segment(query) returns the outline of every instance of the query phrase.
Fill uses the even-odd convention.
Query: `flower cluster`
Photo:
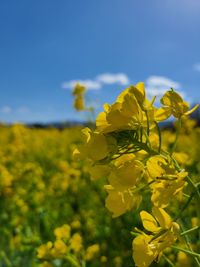
[[[180,167],[177,158],[174,152],[177,144],[177,135],[170,150],[165,150],[162,141],[162,136],[159,122],[166,121],[171,115],[178,120],[179,125],[184,118],[198,108],[198,104],[190,110],[188,103],[184,101],[180,95],[172,89],[168,91],[162,96],[159,108],[154,105],[156,97],[151,100],[147,99],[144,83],[138,83],[137,85],[128,87],[120,94],[112,105],[104,104],[104,111],[99,114],[96,119],[96,128],[93,130],[86,128],[82,130],[83,136],[85,142],[83,146],[74,150],[74,159],[83,159],[87,158],[90,166],[89,171],[92,180],[96,180],[100,178],[106,178],[107,183],[104,187],[108,194],[106,201],[106,207],[112,213],[113,217],[117,217],[131,210],[138,208],[144,198],[148,198],[149,192],[151,201],[153,215],[145,211],[140,213],[144,228],[150,233],[142,233],[133,240],[133,257],[137,267],[145,267],[150,265],[152,261],[160,258],[164,250],[174,244],[178,236],[179,224],[173,221],[164,209],[168,207],[172,199],[178,198],[180,194],[187,185],[188,178],[188,173]]]
[[[75,267],[82,266],[81,263],[83,261],[89,262],[90,261],[99,254],[100,250],[100,246],[97,244],[93,244],[84,249],[82,236],[78,233],[71,234],[71,229],[70,225],[65,224],[59,227],[54,230],[55,239],[56,238],[54,242],[50,241],[44,244],[40,245],[37,249],[37,256],[42,262],[42,266],[54,266],[52,265],[57,259],[61,260],[63,264],[69,263],[70,265]],[[74,225],[74,223],[71,224]]]
[[[74,100],[74,107],[77,111],[81,111],[85,109],[84,98],[84,96],[86,89],[84,86],[78,83],[75,87],[72,93],[73,93],[74,97],[75,97]]]

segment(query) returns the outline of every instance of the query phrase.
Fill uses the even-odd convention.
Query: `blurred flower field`
[[[102,182],[94,184],[90,181],[86,165],[72,160],[72,151],[75,145],[81,142],[80,128],[74,128],[61,131],[54,129],[30,129],[20,125],[15,125],[11,127],[0,126],[0,188],[1,192],[0,235],[0,266],[74,266],[60,255],[56,255],[57,259],[48,264],[38,258],[38,247],[46,242],[56,240],[53,230],[67,224],[71,229],[71,238],[79,236],[70,249],[68,244],[70,254],[74,255],[80,263],[86,261],[88,266],[121,266],[123,260],[128,265],[132,264],[130,232],[132,217],[128,216],[118,220],[113,220],[109,213],[105,210],[104,204],[105,194],[102,189]],[[123,225],[130,226],[123,229]]]
[[[50,241],[55,243],[56,237],[54,233],[56,228],[66,225],[71,229],[70,238],[78,236],[77,244],[67,240],[63,250],[81,263],[85,262],[87,266],[133,266],[132,258],[130,230],[136,225],[140,226],[138,215],[130,212],[114,220],[104,206],[106,194],[103,188],[104,181],[91,182],[88,173],[87,166],[82,162],[72,160],[72,152],[75,146],[81,142],[80,128],[71,128],[61,131],[54,129],[30,129],[18,124],[11,127],[0,126],[0,188],[1,192],[0,235],[0,266],[74,266],[59,253],[49,262],[42,260],[37,256],[42,255],[42,251],[37,249],[42,245]],[[177,146],[176,156],[181,164],[186,164],[186,168],[192,173],[194,177],[198,177],[200,170],[199,156],[200,152],[200,128],[195,128],[195,121],[188,120],[184,122],[183,132]],[[172,253],[168,250],[169,257],[176,261],[178,266],[193,266],[190,257],[183,253]],[[191,221],[187,216],[183,218],[190,227],[198,225],[195,215],[195,207],[190,208]],[[165,146],[169,146],[173,143],[174,135],[170,130],[164,130]],[[177,200],[170,206],[170,210],[175,213],[182,201],[181,194],[177,204]],[[158,266],[169,266],[161,260]],[[190,237],[195,243],[195,235]],[[143,202],[146,207],[150,204]]]

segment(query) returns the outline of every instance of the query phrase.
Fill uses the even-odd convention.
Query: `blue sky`
[[[11,122],[17,121],[28,122],[45,122],[83,119],[84,115],[77,114],[73,109],[70,87],[76,80],[86,81],[89,86],[88,97],[92,102],[98,103],[98,112],[104,102],[112,102],[116,96],[127,84],[145,81],[149,90],[149,94],[162,92],[163,88],[173,85],[187,97],[191,102],[199,102],[200,96],[200,0],[194,0],[99,0],[14,0],[0,0],[0,117],[0,121]]]

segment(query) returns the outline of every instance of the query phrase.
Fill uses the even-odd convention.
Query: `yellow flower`
[[[88,158],[94,161],[97,161],[103,159],[108,155],[109,151],[108,142],[107,144],[107,139],[104,135],[97,132],[93,132],[88,128],[84,128],[82,131],[85,140],[85,144],[79,149],[81,159],[82,158]],[[78,152],[76,149],[75,156]]]
[[[194,265],[191,265],[191,261],[187,254],[181,251],[179,251],[177,257],[177,267],[189,267]]]
[[[140,214],[142,220],[143,226],[147,231],[152,234],[147,234],[143,232],[139,235],[133,240],[133,258],[137,267],[147,267],[156,259],[160,258],[161,254],[164,250],[172,245],[176,240],[178,235],[179,225],[171,220],[170,216],[166,213],[163,209],[154,207],[152,211],[153,216],[145,211],[142,211]]]
[[[100,260],[101,262],[102,263],[106,263],[108,260],[106,256],[101,256]]]
[[[7,168],[2,165],[0,165],[0,188],[9,187],[12,185],[13,179],[12,175],[11,175],[7,169]]]
[[[143,112],[138,102],[136,97],[133,92],[130,91],[130,87],[124,91],[122,93],[117,99],[115,103],[110,106],[111,105],[105,104],[104,107],[104,112],[102,112],[97,116],[96,121],[97,131],[107,133],[115,131],[117,131],[129,129],[136,129],[140,128],[143,122]]]
[[[98,180],[100,178],[108,177],[110,172],[110,169],[108,165],[96,165],[92,166],[89,166],[88,172],[89,172],[91,179],[92,180]]]
[[[173,156],[176,160],[178,163],[182,165],[187,164],[188,158],[189,160],[189,155],[183,152],[175,152],[174,151]]]
[[[199,221],[198,217],[192,217],[191,219],[191,223],[192,227],[194,227],[199,226]]]
[[[80,229],[81,227],[81,222],[78,220],[74,220],[73,222],[72,220],[71,227],[74,229]]]
[[[121,163],[117,166],[113,166],[113,168],[112,168],[109,176],[108,179],[110,183],[115,189],[119,191],[123,191],[133,187],[134,186],[135,186],[138,181],[140,181],[142,173],[143,173],[144,169],[143,163],[139,161],[134,159],[130,159],[130,160],[119,162]]]
[[[71,228],[70,227],[70,226],[65,224],[65,225],[62,226],[55,229],[54,232],[55,235],[57,239],[69,239],[70,235]]]
[[[81,111],[85,109],[85,107],[84,100],[82,96],[79,96],[75,98],[74,101],[74,107],[77,111]]]
[[[134,95],[137,100],[138,103],[141,107],[142,109],[146,98],[145,89],[144,83],[143,82],[139,82],[141,83],[138,83],[134,86],[132,85],[124,90],[117,98],[116,102],[123,102],[124,98],[128,92],[129,93],[130,93]]]
[[[153,249],[153,243],[152,246],[150,242],[153,237],[154,236],[150,235],[142,234],[144,235],[140,235],[133,240],[133,258],[137,267],[148,267],[158,255],[156,249]]]
[[[108,210],[113,213],[112,216],[114,218],[119,216],[130,210],[134,207],[138,207],[141,201],[142,197],[139,195],[134,193],[134,196],[130,190],[126,190],[121,192],[117,190],[111,185],[106,185],[104,186],[108,194],[108,195],[106,199],[106,203],[105,205]]]
[[[86,261],[90,261],[91,260],[99,253],[100,249],[99,245],[98,244],[94,244],[94,245],[89,246],[86,251],[85,258]]]
[[[75,96],[74,103],[74,107],[77,111],[81,111],[85,109],[84,101],[84,97],[83,99],[86,89],[83,85],[82,85],[78,83],[77,83],[73,90],[72,94]]]
[[[86,87],[79,83],[77,83],[74,88],[72,93],[74,94],[72,95],[83,95],[85,93],[86,89]]]
[[[70,248],[76,252],[79,252],[81,250],[82,246],[82,238],[80,234],[76,233],[75,233],[70,240]]]
[[[55,241],[54,244],[53,248],[51,250],[51,256],[54,258],[63,258],[66,254],[68,250],[68,249],[65,243],[60,239],[59,239]]]
[[[152,195],[151,199],[154,205],[155,206],[163,208],[169,205],[170,200],[179,192],[182,190],[185,184],[185,179],[184,179],[188,174],[188,173],[184,171],[180,172],[176,170],[174,164],[161,156],[157,155],[159,156],[154,156],[150,158],[147,162],[147,173],[148,179],[152,182],[150,186],[152,190]]]
[[[199,105],[195,105],[190,111],[189,108],[189,104],[183,100],[181,96],[176,92],[173,90],[169,91],[167,91],[161,99],[161,103],[167,108],[170,110],[172,115],[176,118],[180,118],[185,115],[189,115],[197,109]]]
[[[52,246],[53,248],[53,243],[50,241],[45,244],[43,244],[38,248],[37,249],[37,257],[40,259],[45,258],[49,258],[51,252]]]
[[[82,131],[84,140],[84,144],[78,149],[74,149],[73,155],[74,159],[85,159],[87,158],[91,160],[89,161],[99,161],[105,159],[108,155],[108,154],[112,152],[113,153],[116,149],[116,140],[111,136],[107,136],[103,134],[96,131],[92,131],[92,130],[88,128],[84,128]]]
[[[116,256],[113,260],[114,266],[117,267],[121,267],[123,263],[122,258],[120,256]]]

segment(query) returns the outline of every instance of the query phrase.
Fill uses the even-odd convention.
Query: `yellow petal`
[[[153,236],[149,235],[150,236],[144,235],[139,235],[134,239],[132,244],[133,248],[133,258],[137,267],[146,267],[150,266],[150,265],[157,256],[158,255],[156,251],[152,251],[149,246],[149,243],[151,239]]]
[[[154,156],[150,158],[147,162],[147,169],[149,173],[150,177],[154,178],[161,177],[165,172],[164,167],[163,169],[162,165],[166,164],[165,159],[163,157],[159,156]]]
[[[107,165],[94,165],[96,166],[91,166],[88,171],[89,171],[91,178],[91,180],[98,180],[100,178],[104,178],[108,177],[110,170],[109,166]]]
[[[172,221],[171,218],[164,209],[155,207],[153,207],[152,212],[155,217],[159,223],[162,228],[165,229],[169,229],[171,225]]]
[[[163,108],[159,108],[155,110],[154,115],[154,120],[158,122],[165,120],[171,116],[171,109],[168,107],[161,107]]]
[[[147,212],[146,211],[142,211],[141,210],[140,215],[143,225],[143,227],[147,230],[151,232],[155,232],[159,231],[160,228],[159,228],[157,223],[153,216]]]

